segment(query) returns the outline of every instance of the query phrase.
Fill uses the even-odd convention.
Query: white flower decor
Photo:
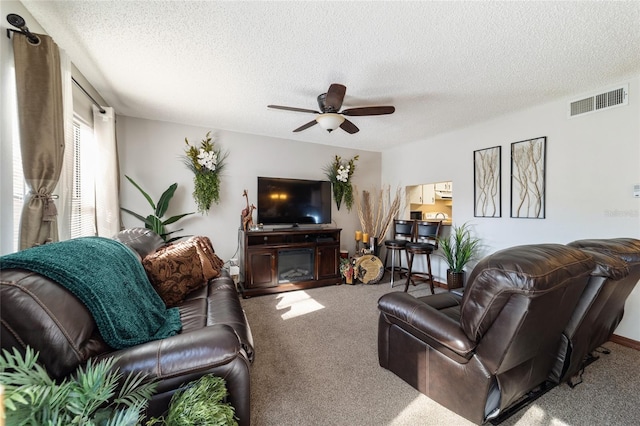
[[[200,165],[211,171],[215,171],[218,159],[218,157],[216,153],[212,151],[206,151],[202,148],[201,148],[197,157],[197,160]]]
[[[333,196],[339,211],[342,202],[343,200],[349,211],[351,210],[353,203],[353,190],[351,182],[351,178],[355,170],[355,163],[359,158],[357,155],[347,162],[343,162],[340,156],[336,155],[333,161],[325,167],[325,171],[326,175],[332,184]]]
[[[187,144],[186,155],[184,161],[186,166],[194,172],[194,189],[193,196],[198,208],[199,212],[204,213],[209,211],[212,203],[219,204],[220,192],[220,175],[225,165],[225,159],[229,156],[227,152],[223,153],[219,147],[217,150],[209,132],[201,142],[199,147],[191,146],[185,137],[185,143]]]
[[[337,170],[336,179],[341,182],[345,183],[348,181],[349,177],[350,166],[346,164],[346,166],[341,164]]]

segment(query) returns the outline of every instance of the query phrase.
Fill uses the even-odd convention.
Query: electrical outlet
[[[235,266],[230,266],[229,271],[231,277],[236,285],[238,284],[239,278],[239,270],[240,272],[239,266],[237,266],[233,265]]]

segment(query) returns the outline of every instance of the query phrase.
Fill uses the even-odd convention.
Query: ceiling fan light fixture
[[[335,83],[331,84],[327,92],[322,94],[317,97],[319,109],[318,111],[308,109],[277,105],[267,105],[268,108],[307,113],[311,113],[317,116],[315,119],[293,130],[293,132],[299,132],[307,129],[317,124],[324,129],[331,132],[339,127],[347,133],[352,134],[359,132],[358,127],[344,116],[371,116],[391,114],[395,112],[395,107],[391,106],[375,106],[351,108],[341,110],[346,89],[344,85]]]
[[[329,132],[330,132],[338,128],[346,119],[341,115],[336,113],[324,113],[315,118],[316,120],[321,127]]]

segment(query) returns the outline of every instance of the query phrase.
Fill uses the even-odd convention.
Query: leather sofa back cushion
[[[583,249],[587,249],[610,255],[618,258],[624,261],[631,267],[640,264],[640,241],[632,238],[614,238],[610,239],[589,239],[579,240],[569,243],[569,246]]]
[[[478,263],[472,272],[461,303],[461,324],[467,336],[472,340],[477,342],[491,326],[494,321],[513,294],[533,294],[547,292],[557,286],[562,286],[571,281],[586,283],[586,279],[594,269],[595,263],[592,258],[580,250],[558,244],[537,244],[518,246],[502,250],[486,257]]]
[[[0,309],[2,313],[2,329],[0,335],[3,349],[8,349],[12,346],[23,348],[28,345],[39,352],[39,361],[45,366],[52,377],[58,379],[68,375],[89,358],[112,350],[103,341],[89,310],[69,291],[55,282],[39,274],[19,269],[8,269],[0,271]]]
[[[224,262],[216,255],[208,237],[196,236],[186,240],[164,246],[153,253],[148,255],[143,259],[142,263],[153,286],[168,307],[177,306],[191,292],[206,285],[209,280],[218,276]]]
[[[585,253],[592,257],[596,264],[592,276],[609,278],[616,281],[624,278],[629,275],[629,268],[625,262],[620,258],[612,255],[606,252],[601,252],[596,250],[584,249],[580,249]]]
[[[164,240],[157,234],[151,230],[145,228],[137,227],[123,230],[113,237],[116,240],[127,246],[142,259],[149,254],[154,252],[164,244]]]

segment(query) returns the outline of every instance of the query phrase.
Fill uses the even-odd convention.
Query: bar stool
[[[407,280],[405,286],[404,292],[407,292],[410,284],[416,285],[411,275],[418,276],[425,276],[430,282],[431,293],[434,294],[434,283],[430,260],[430,254],[438,248],[438,239],[440,235],[441,225],[441,221],[417,221],[415,228],[415,236],[413,242],[408,242],[405,247],[408,261],[408,265]],[[412,271],[413,263],[415,255],[426,255],[428,273]]]
[[[393,289],[394,281],[394,276],[396,269],[396,253],[398,254],[399,266],[397,269],[400,275],[404,272],[408,271],[408,269],[402,267],[402,258],[401,254],[405,249],[406,244],[413,241],[415,230],[415,221],[411,220],[394,220],[394,230],[393,239],[384,241],[386,251],[384,264],[386,270],[391,272],[391,286]],[[387,266],[387,262],[390,251],[391,253],[391,267]]]

